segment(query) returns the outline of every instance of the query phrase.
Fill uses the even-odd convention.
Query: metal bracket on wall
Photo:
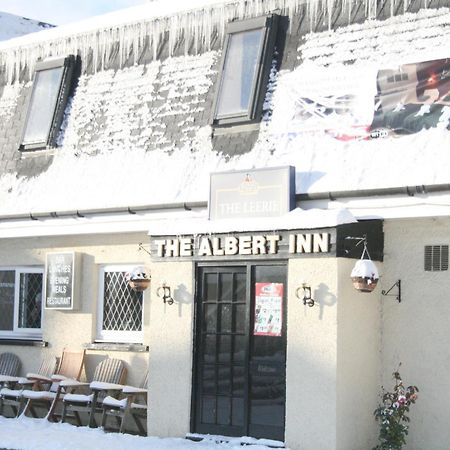
[[[392,285],[391,288],[386,291],[384,290],[380,291],[383,296],[395,296],[397,301],[400,303],[401,301],[401,281],[400,279]],[[393,293],[394,294],[390,294],[391,291],[396,285],[398,289],[397,294]]]
[[[138,244],[138,249],[139,251],[143,250],[144,251],[151,256],[151,252],[145,248],[143,244],[141,243]]]

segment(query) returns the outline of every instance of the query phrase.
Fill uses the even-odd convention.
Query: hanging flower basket
[[[126,276],[127,281],[130,288],[137,292],[141,292],[146,290],[149,286],[151,281],[150,272],[147,267],[140,266],[135,268],[130,272],[127,273]]]
[[[375,288],[379,279],[378,271],[374,263],[369,259],[362,259],[357,261],[351,273],[351,277],[353,284],[354,288],[361,292],[369,293],[373,291]]]
[[[134,291],[139,292],[145,291],[149,286],[150,284],[150,279],[137,279],[135,280],[129,280],[128,284]]]

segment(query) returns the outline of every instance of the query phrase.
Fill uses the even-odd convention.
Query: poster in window
[[[255,283],[255,313],[254,330],[253,334],[256,336],[282,336],[282,318],[283,296],[284,285],[281,283]]]

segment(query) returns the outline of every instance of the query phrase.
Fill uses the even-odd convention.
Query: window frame
[[[19,149],[22,152],[32,151],[55,147],[56,145],[56,139],[61,126],[65,109],[71,89],[75,71],[76,59],[74,55],[70,55],[65,57],[54,58],[42,61],[36,63],[34,74],[33,84],[30,96],[28,101],[26,118],[23,127]],[[30,118],[34,95],[38,85],[36,81],[37,73],[42,71],[55,69],[63,67],[63,71],[57,95],[53,113],[46,139],[41,141],[29,143],[24,143],[28,124]]]
[[[276,14],[272,14],[245,20],[234,21],[227,24],[226,35],[219,71],[219,79],[216,90],[212,110],[211,125],[216,127],[260,122],[262,114],[262,109],[266,93],[266,89],[269,79],[270,69],[272,61],[278,25],[279,16]],[[225,74],[224,70],[230,48],[231,36],[238,33],[257,30],[258,29],[263,29],[262,41],[258,57],[256,63],[256,73],[252,83],[250,95],[249,106],[245,113],[237,114],[235,113],[218,115],[219,101]]]
[[[144,336],[144,309],[145,301],[144,292],[142,292],[142,329],[139,331],[133,331],[103,330],[104,298],[104,290],[105,272],[131,272],[135,266],[143,264],[136,263],[138,264],[114,264],[102,265],[99,270],[97,321],[96,336],[95,342],[104,343],[133,343],[142,344]]]
[[[0,330],[0,339],[22,338],[25,339],[42,339],[42,327],[44,312],[44,295],[45,273],[45,268],[40,266],[39,267],[21,266],[0,266],[0,272],[7,271],[15,271],[14,284],[14,299],[13,322],[13,330]],[[32,274],[34,273],[38,273],[42,274],[42,286],[41,317],[40,328],[19,328],[19,312],[20,290],[20,274]]]

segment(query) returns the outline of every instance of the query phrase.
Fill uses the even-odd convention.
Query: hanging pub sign
[[[284,285],[281,283],[255,283],[255,315],[253,336],[282,336],[282,317],[283,295]]]
[[[76,290],[78,283],[75,283],[79,274],[79,269],[80,255],[74,252],[66,252],[62,253],[47,253],[46,258],[45,283],[45,309],[61,309],[68,310],[77,309],[76,300],[78,296]]]
[[[287,213],[295,207],[295,168],[290,166],[217,173],[212,173],[210,179],[209,220],[241,218],[246,217],[276,217]]]

